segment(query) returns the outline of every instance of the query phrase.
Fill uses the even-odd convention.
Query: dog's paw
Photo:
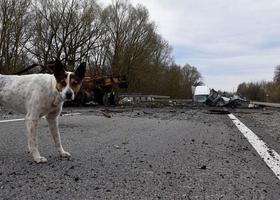
[[[41,156],[37,158],[34,158],[34,161],[37,163],[43,163],[47,162],[47,159],[45,157],[41,157]]]
[[[71,154],[68,152],[65,151],[60,153],[61,157],[66,157],[67,158],[71,157]]]

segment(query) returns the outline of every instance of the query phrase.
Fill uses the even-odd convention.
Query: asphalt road
[[[72,159],[68,160],[59,157],[48,132],[47,123],[42,119],[39,130],[39,146],[41,154],[49,160],[46,164],[35,164],[27,152],[26,130],[23,121],[0,123],[0,199],[129,199],[172,199],[203,200],[233,199],[280,200],[280,181],[252,147],[247,140],[236,127],[227,115],[215,114],[211,113],[204,108],[195,108],[185,107],[179,108],[168,107],[164,108],[112,108],[111,118],[104,117],[100,108],[86,108],[80,109],[70,108],[64,109],[64,113],[81,113],[78,115],[60,117],[60,131],[64,148],[72,154]],[[280,114],[278,110],[237,110],[233,114],[276,151],[280,153]],[[23,117],[14,113],[1,112],[0,120],[12,119]]]

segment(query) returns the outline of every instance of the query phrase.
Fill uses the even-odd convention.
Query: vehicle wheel
[[[95,91],[94,89],[94,101],[98,103],[99,105],[103,105],[104,104],[103,100],[104,96],[104,94],[100,89],[96,89]]]
[[[110,105],[110,101],[108,95],[108,93],[104,93],[103,98],[103,105],[108,106]]]
[[[110,95],[109,102],[110,100],[110,105],[117,105],[119,100],[118,97],[118,95],[114,92],[113,91]]]

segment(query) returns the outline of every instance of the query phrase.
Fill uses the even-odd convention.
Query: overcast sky
[[[211,88],[230,91],[236,90],[239,83],[246,81],[253,81],[272,80],[275,66],[280,64],[280,0],[129,0],[134,4],[142,4],[148,8],[150,15],[150,19],[156,23],[158,31],[169,43],[173,48],[173,55],[177,64],[183,65],[187,63],[198,68],[202,75],[206,84]],[[99,2],[106,4],[112,0],[99,0]]]

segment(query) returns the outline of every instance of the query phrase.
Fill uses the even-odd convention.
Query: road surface
[[[41,154],[49,160],[46,164],[35,164],[27,152],[26,130],[20,114],[12,113],[2,110],[0,117],[0,199],[127,199],[148,199],[229,200],[233,199],[280,200],[280,181],[278,177],[234,123],[227,114],[212,113],[205,108],[182,107],[148,108],[110,108],[111,118],[105,117],[102,113],[100,106],[86,108],[64,108],[64,116],[60,117],[60,131],[64,148],[72,154],[72,159],[64,159],[59,157],[53,146],[45,120],[41,120],[39,131],[39,146]],[[280,152],[280,113],[277,109],[259,110],[236,110],[231,113],[267,145],[268,151],[273,159],[278,158],[270,152]]]

